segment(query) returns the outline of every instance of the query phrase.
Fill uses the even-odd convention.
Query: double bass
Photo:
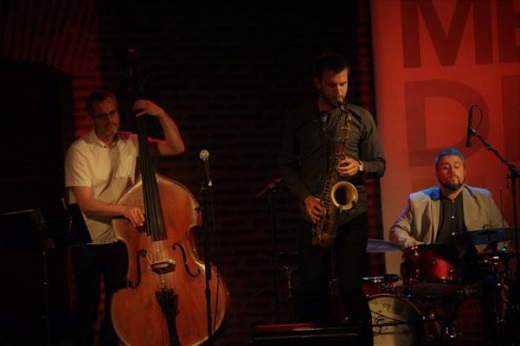
[[[126,345],[138,346],[151,345],[158,346],[167,345],[172,346],[199,345],[208,340],[212,340],[213,333],[223,324],[229,296],[225,283],[214,265],[210,267],[210,272],[206,272],[208,266],[198,256],[195,244],[194,231],[200,228],[202,218],[200,214],[201,208],[189,190],[178,182],[156,173],[153,167],[148,146],[148,138],[146,116],[136,118],[138,128],[139,154],[141,165],[141,179],[122,196],[118,203],[123,205],[144,207],[146,219],[145,226],[137,229],[124,219],[113,219],[113,226],[117,237],[126,244],[128,255],[127,287],[114,292],[112,300],[111,313],[114,328],[120,339]]]

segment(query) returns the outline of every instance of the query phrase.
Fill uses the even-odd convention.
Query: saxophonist
[[[327,53],[318,57],[314,65],[312,80],[318,96],[292,110],[288,115],[283,133],[279,159],[280,174],[298,202],[302,217],[298,245],[302,292],[300,305],[301,321],[321,324],[339,321],[332,315],[330,282],[333,277],[338,281],[341,294],[341,309],[345,314],[340,321],[359,327],[359,345],[373,345],[373,338],[369,305],[363,290],[363,277],[368,267],[366,249],[368,238],[368,220],[364,179],[368,177],[383,177],[386,165],[375,122],[368,110],[345,101],[347,93],[350,68],[346,59],[337,53]],[[333,245],[324,248],[315,242],[314,228],[327,212],[322,193],[332,171],[342,181],[349,181],[357,190],[357,200],[349,211],[339,213],[335,219],[336,233]],[[336,158],[337,145],[346,145],[346,157]],[[342,140],[344,125],[350,115],[350,129],[346,141]]]

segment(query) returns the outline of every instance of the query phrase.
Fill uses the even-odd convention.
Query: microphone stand
[[[42,253],[43,276],[44,306],[44,312],[42,316],[45,324],[45,331],[46,345],[50,346],[51,344],[50,312],[49,286],[48,263],[48,251],[56,248],[53,238],[52,238],[45,218],[40,208],[31,211],[30,218],[40,233],[44,245],[44,249]]]
[[[515,255],[516,261],[516,270],[517,272],[516,279],[519,280],[520,261],[519,252],[519,230],[518,226],[517,205],[517,195],[516,180],[520,175],[520,170],[515,166],[500,155],[497,150],[490,145],[473,127],[468,127],[471,134],[477,137],[486,149],[490,151],[509,169],[510,173],[508,177],[511,181],[511,190],[513,202],[513,220],[515,239],[515,247],[516,251]]]
[[[262,195],[267,194],[268,198],[270,212],[271,218],[271,231],[273,255],[273,270],[272,268],[274,290],[275,294],[275,314],[276,322],[280,324],[280,295],[278,287],[279,280],[278,273],[278,258],[277,237],[276,222],[274,200],[274,194],[276,190],[277,185],[282,181],[282,178],[277,178],[266,186],[258,193],[254,196],[257,198],[261,197]]]
[[[202,206],[199,210],[202,216],[203,240],[204,246],[205,278],[205,296],[206,300],[207,322],[208,337],[207,344],[208,346],[212,346],[214,343],[212,323],[211,304],[211,290],[210,286],[211,274],[211,266],[209,252],[209,234],[212,223],[210,220],[208,213],[212,195],[208,179],[205,179],[201,187],[200,192],[202,201],[201,202]]]

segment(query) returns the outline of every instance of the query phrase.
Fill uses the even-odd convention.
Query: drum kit
[[[453,345],[460,344],[466,336],[457,329],[457,315],[462,304],[470,299],[486,299],[489,303],[489,313],[493,320],[490,326],[482,326],[493,331],[493,345],[510,345],[512,321],[508,320],[509,312],[520,308],[514,302],[514,297],[506,298],[513,293],[508,288],[514,284],[509,263],[516,253],[498,250],[477,253],[475,245],[490,245],[495,248],[497,243],[514,239],[514,229],[488,229],[467,232],[451,236],[444,243],[428,244],[421,244],[402,251],[401,275],[391,274],[375,277],[365,277],[364,282],[372,316],[375,345]],[[376,253],[401,251],[396,244],[376,239],[369,239],[366,253]]]
[[[504,341],[511,337],[504,334],[514,333],[513,320],[520,326],[520,286],[512,278],[509,262],[515,257],[518,264],[518,252],[514,253],[494,250],[486,253],[477,253],[469,257],[467,249],[483,245],[495,248],[497,243],[516,239],[514,229],[502,228],[466,232],[449,237],[444,243],[417,245],[402,252],[400,274],[388,274],[363,278],[363,286],[371,309],[375,345],[450,345],[467,344],[469,338],[457,329],[457,316],[461,306],[467,301],[477,298],[488,298],[492,303],[494,326],[498,334],[491,344],[510,345]],[[282,179],[277,178],[266,185],[255,197],[268,196],[271,213],[274,260],[273,265],[277,322],[280,321],[280,308],[278,286],[278,260],[285,258],[277,249],[275,214],[273,195]],[[397,244],[378,239],[369,239],[365,252],[373,254],[402,251]],[[297,265],[283,265],[283,274],[288,298],[292,301],[292,292],[298,284],[291,279]],[[491,291],[483,289],[482,284],[478,277],[479,273],[491,278]],[[337,289],[337,282],[331,280],[333,290]],[[335,313],[341,318],[343,310]],[[292,259],[297,255],[288,256]]]

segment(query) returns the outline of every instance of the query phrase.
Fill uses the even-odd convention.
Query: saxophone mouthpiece
[[[336,107],[342,109],[340,110],[344,111],[345,104],[344,99],[337,99],[336,102]]]

